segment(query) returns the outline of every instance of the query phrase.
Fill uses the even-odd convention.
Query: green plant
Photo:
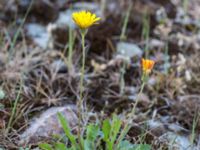
[[[153,60],[147,59],[142,59],[142,67],[143,73],[141,78],[142,82],[139,93],[138,94],[136,98],[134,106],[131,112],[129,113],[127,121],[118,138],[117,141],[118,144],[123,140],[130,129],[131,127],[130,122],[131,124],[132,118],[133,118],[135,114],[136,106],[137,106],[139,102],[139,98],[142,93],[145,86],[148,80],[149,76],[149,75],[151,72],[154,66],[155,62]]]
[[[130,15],[133,4],[132,1],[129,6],[125,15],[122,28],[120,37],[120,41],[122,41],[126,39],[126,34],[125,36],[127,28]],[[124,76],[126,72],[127,63],[124,59],[122,67],[120,69],[120,95],[123,95],[124,93],[125,83]]]
[[[168,43],[166,43],[165,48],[164,62],[164,70],[165,74],[168,74],[169,68],[169,63],[170,65],[169,58],[168,47]]]
[[[123,24],[121,33],[120,37],[120,41],[125,40],[126,39],[126,35],[125,35],[128,23],[130,15],[131,10],[133,3],[130,3],[130,4],[127,10],[126,15],[125,15]]]
[[[150,20],[148,15],[146,11],[143,16],[143,21],[142,36],[142,40],[146,41],[145,42],[145,46],[144,50],[145,54],[145,58],[149,58],[149,41],[150,27],[150,21],[148,20]]]
[[[28,8],[22,21],[20,24],[20,25],[17,30],[15,34],[14,35],[14,36],[10,44],[11,44],[9,51],[10,53],[9,58],[10,56],[9,60],[13,57],[14,49],[18,36],[19,38],[20,33],[22,30],[24,24],[31,10],[33,4],[33,0],[31,0],[31,2]]]
[[[5,93],[0,87],[0,100],[4,99],[5,97]]]
[[[188,10],[189,0],[183,0],[183,7],[185,14],[185,16],[188,12]]]
[[[6,134],[9,133],[10,130],[12,126],[14,119],[15,115],[16,117],[16,112],[18,101],[20,100],[20,96],[22,91],[23,82],[21,78],[21,80],[19,90],[18,89],[16,100],[15,98],[14,104],[12,109],[11,118],[10,116],[9,120],[6,130]]]
[[[119,119],[116,115],[114,115],[111,123],[108,119],[103,122],[103,128],[102,126],[103,135],[104,135],[103,139],[106,143],[106,149],[108,150],[112,150],[114,147],[115,142],[117,138],[117,136],[120,130],[122,122]]]
[[[73,51],[73,49],[76,35],[75,37],[75,35],[71,26],[69,26],[68,35],[68,67],[71,71],[73,63],[72,61]],[[72,9],[72,5],[70,3],[70,9]]]
[[[59,141],[53,144],[53,146],[49,144],[45,143],[40,144],[39,147],[45,150],[55,150],[53,149],[60,150],[81,150],[79,149],[91,150],[95,149],[96,145],[95,146],[95,141],[99,138],[97,138],[100,134],[99,130],[99,126],[94,124],[89,124],[86,128],[85,138],[81,137],[81,142],[77,141],[78,137],[72,133],[67,121],[64,116],[60,113],[58,113],[58,117],[61,124],[65,133],[65,135],[68,139],[69,140],[67,143],[63,143]],[[69,145],[71,146],[66,146]]]
[[[200,113],[196,112],[193,120],[192,129],[191,142],[190,140],[191,144],[192,145],[193,145],[195,140],[196,135],[195,131],[197,127],[199,121],[200,115]]]
[[[72,14],[72,18],[73,20],[79,28],[80,33],[81,35],[82,53],[82,65],[81,69],[80,84],[80,95],[79,100],[77,104],[78,108],[78,132],[79,142],[81,142],[81,122],[83,118],[83,116],[82,114],[84,113],[83,106],[83,101],[84,83],[85,65],[86,58],[85,45],[85,37],[87,33],[88,29],[88,28],[97,23],[102,18],[97,17],[96,14],[94,14],[88,11],[82,11],[78,12],[75,12]],[[83,149],[82,146],[81,149]]]
[[[67,121],[64,116],[60,113],[58,113],[58,118],[62,126],[66,136],[68,140],[68,142],[61,142],[61,140],[58,141],[52,144],[42,143],[38,146],[42,149],[45,150],[79,150],[82,148],[85,150],[97,150],[95,149],[102,150],[104,149],[109,150],[114,150],[112,149],[119,150],[150,150],[150,145],[144,144],[133,144],[126,140],[119,141],[121,142],[117,144],[116,141],[121,129],[122,122],[118,117],[117,115],[113,115],[113,116],[112,120],[108,119],[104,120],[101,126],[101,123],[90,123],[86,126],[84,134],[81,138],[81,143],[79,142],[78,137],[74,134],[72,133]]]
[[[126,70],[128,63],[126,60],[123,60],[122,64],[123,63],[121,68],[120,69],[120,95],[123,95],[124,94],[125,82],[124,76],[126,72]]]
[[[72,69],[73,63],[72,61],[73,51],[74,44],[76,35],[74,33],[72,28],[70,26],[69,28],[69,33],[68,37],[69,35],[68,46],[68,68],[71,69]]]

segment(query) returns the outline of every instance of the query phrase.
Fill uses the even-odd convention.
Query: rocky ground
[[[199,120],[200,98],[200,36],[199,32],[200,26],[200,2],[196,0],[123,0],[98,0],[94,1],[48,0],[0,0],[0,125],[0,149],[17,149],[21,147],[37,148],[37,144],[42,141],[51,141],[53,133],[62,133],[61,127],[56,119],[56,111],[63,112],[73,128],[77,124],[76,103],[79,91],[81,48],[80,38],[78,31],[71,18],[72,12],[83,9],[90,10],[102,18],[100,23],[90,28],[86,38],[87,51],[84,98],[88,107],[88,119],[94,118],[101,119],[108,117],[114,112],[118,114],[122,120],[131,109],[141,84],[141,58],[146,55],[157,63],[141,96],[136,112],[136,116],[133,121],[133,126],[127,136],[132,142],[136,141],[145,130],[145,143],[151,144],[154,149],[175,149],[182,150],[189,149],[193,150],[200,149],[200,124]],[[73,63],[70,69],[67,64],[69,29],[74,29]],[[130,14],[125,32],[125,37],[121,36],[123,25],[127,12]]]

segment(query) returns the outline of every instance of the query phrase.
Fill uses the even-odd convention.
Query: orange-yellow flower
[[[94,24],[95,24],[101,19],[95,15],[97,14],[94,14],[88,11],[81,11],[79,12],[74,12],[72,15],[72,17],[75,23],[82,29],[86,29],[93,25]]]
[[[155,63],[155,61],[147,59],[142,59],[142,67],[143,71],[145,74],[149,74],[153,68]]]

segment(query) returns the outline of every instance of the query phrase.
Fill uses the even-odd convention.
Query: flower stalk
[[[81,36],[82,52],[82,65],[81,69],[80,84],[80,94],[79,99],[77,103],[78,111],[78,138],[80,145],[80,149],[82,150],[83,148],[83,146],[81,136],[81,123],[83,118],[82,114],[84,114],[84,107],[83,109],[84,103],[83,105],[84,100],[83,96],[84,90],[84,83],[85,65],[86,56],[85,47],[85,37],[87,33],[89,27],[95,24],[97,24],[100,19],[99,17],[96,17],[96,14],[94,14],[88,11],[81,11],[79,12],[75,12],[72,14],[72,18],[73,20],[76,24],[79,27]]]
[[[121,141],[123,140],[126,134],[127,134],[131,127],[131,124],[130,126],[133,117],[134,117],[137,104],[138,106],[139,99],[142,93],[145,86],[146,82],[143,81],[139,92],[136,98],[135,103],[132,110],[128,116],[127,122],[122,130],[120,135],[117,141],[117,145],[116,143],[117,146],[120,142]]]
[[[82,51],[82,65],[81,69],[80,84],[80,97],[79,104],[80,102],[79,106],[79,110],[80,112],[78,113],[82,114],[83,112],[83,95],[84,87],[83,83],[84,79],[85,67],[85,61],[86,57],[85,48],[85,38],[87,31],[88,30],[80,30],[81,34]],[[80,117],[81,119],[81,114]]]
[[[82,51],[82,65],[81,69],[80,84],[80,95],[78,103],[78,137],[80,145],[80,148],[83,149],[83,147],[81,143],[82,143],[81,140],[81,122],[83,117],[82,114],[84,113],[83,104],[84,106],[83,101],[83,95],[84,87],[83,83],[84,79],[85,67],[85,56],[86,58],[85,51],[85,39],[86,31],[82,30],[80,30],[81,34]]]
[[[118,147],[118,145],[124,138],[126,134],[127,134],[131,127],[132,119],[134,117],[136,108],[139,102],[140,98],[141,95],[148,80],[150,72],[151,72],[155,63],[153,60],[143,59],[142,60],[142,69],[143,71],[141,79],[142,83],[139,93],[138,93],[136,98],[135,103],[132,110],[129,114],[128,117],[127,122],[124,127],[121,131],[121,134],[120,134],[116,144]]]

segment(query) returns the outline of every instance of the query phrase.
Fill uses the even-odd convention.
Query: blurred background
[[[164,148],[169,149],[171,140],[175,139],[172,148],[181,150],[190,149],[198,149],[200,142],[200,124],[199,119],[200,97],[200,25],[200,0],[194,0],[89,0],[0,0],[0,132],[0,148],[9,149],[17,149],[21,146],[37,147],[37,143],[50,138],[51,133],[56,128],[52,124],[58,110],[67,111],[62,106],[69,106],[75,110],[79,86],[81,54],[81,39],[78,30],[71,17],[73,11],[88,10],[101,17],[100,23],[91,27],[86,37],[86,58],[85,91],[85,99],[91,113],[95,113],[98,119],[108,117],[114,112],[120,115],[122,119],[130,111],[141,84],[141,69],[140,62],[143,57],[155,60],[156,65],[141,96],[134,122],[128,137],[133,141],[144,131],[148,131],[144,138],[145,142],[151,144],[155,149]],[[54,114],[47,119],[42,117],[45,112]],[[33,121],[38,118],[45,121],[43,125]],[[32,124],[38,127],[35,131],[30,128]],[[73,51],[71,60],[69,54],[70,47]],[[77,118],[73,118],[69,121],[73,124]],[[60,131],[58,125],[56,133]],[[66,112],[66,116],[72,115]]]

